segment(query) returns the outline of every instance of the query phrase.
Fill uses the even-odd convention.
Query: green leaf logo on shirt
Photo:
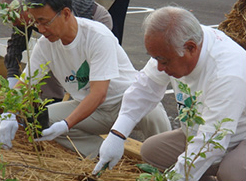
[[[89,65],[87,62],[88,61],[85,61],[78,70],[76,74],[77,82],[78,80],[78,90],[82,89],[89,81],[89,74],[90,70]]]

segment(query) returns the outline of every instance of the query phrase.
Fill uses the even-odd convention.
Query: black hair
[[[26,0],[26,3],[34,8],[42,7],[46,5],[49,5],[52,9],[53,10],[56,12],[58,12],[62,10],[63,8],[68,7],[72,12],[72,0]]]

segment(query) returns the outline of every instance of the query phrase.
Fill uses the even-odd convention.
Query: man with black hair
[[[36,3],[36,5],[29,9],[29,13],[35,18],[35,25],[43,36],[38,41],[33,50],[31,57],[31,74],[25,69],[26,76],[32,76],[35,70],[40,69],[40,64],[45,64],[50,61],[48,67],[67,92],[71,94],[73,100],[48,105],[50,128],[43,130],[42,137],[36,141],[49,140],[55,140],[66,147],[74,149],[65,135],[69,135],[76,147],[84,156],[97,156],[99,148],[103,140],[99,135],[108,133],[118,114],[121,104],[122,96],[124,92],[135,80],[137,73],[123,49],[119,44],[117,39],[110,30],[100,23],[88,19],[75,17],[72,13],[72,9],[71,0],[55,0],[51,1],[39,0],[29,0],[30,3]],[[136,128],[142,130],[146,138],[152,135],[166,131],[171,129],[170,123],[164,110],[161,101],[140,121]],[[11,132],[13,125],[7,120],[0,123],[0,142],[13,137],[15,131]],[[22,82],[18,81],[16,87]]]
[[[15,33],[14,28],[10,39],[8,41],[7,53],[4,59],[4,63],[7,70],[7,80],[8,78],[10,89],[16,84],[17,80],[15,77],[15,75],[19,76],[21,72],[20,71],[20,65],[23,51],[26,50],[25,36]],[[106,25],[111,30],[113,25],[112,23],[112,19],[110,15],[106,9],[92,0],[72,0],[72,9],[74,14],[78,17],[82,17],[98,21]],[[51,71],[50,74],[51,78],[45,80],[46,84],[42,86],[42,93],[41,98],[52,98],[56,102],[61,101],[64,95],[64,90],[60,84],[56,79]],[[28,28],[28,38],[30,39],[31,36],[33,31],[39,32],[37,28],[33,26]],[[20,31],[24,32],[24,26],[17,22],[14,24]],[[28,20],[28,16],[24,11],[22,15]],[[10,0],[4,2],[10,3]]]

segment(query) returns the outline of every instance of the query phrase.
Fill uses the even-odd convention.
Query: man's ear
[[[197,49],[198,48],[197,44],[193,41],[187,41],[184,46],[187,51],[191,53],[194,53]]]
[[[67,20],[70,18],[72,12],[71,11],[68,7],[65,7],[62,11],[64,15],[66,21]]]

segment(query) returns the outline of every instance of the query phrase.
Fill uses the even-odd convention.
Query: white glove
[[[42,137],[37,139],[34,140],[36,141],[42,141],[49,140],[49,141],[54,139],[62,134],[67,133],[69,131],[67,123],[63,120],[60,121],[55,123],[50,126],[50,128],[44,129],[42,132]]]
[[[5,149],[13,148],[12,147],[12,143],[10,142],[14,139],[17,129],[18,131],[18,123],[16,119],[14,114],[8,113],[4,113],[0,115],[2,116],[1,117],[0,130],[0,143],[2,143],[5,145],[1,146]],[[5,118],[6,116],[6,119],[2,119]],[[9,116],[10,114],[10,118]]]
[[[18,79],[14,77],[10,77],[6,79],[9,81],[9,88],[12,89],[18,81]]]
[[[96,175],[102,168],[106,163],[109,163],[109,170],[111,170],[118,162],[121,158],[124,152],[124,142],[125,140],[119,137],[118,137],[110,132],[107,137],[103,142],[100,148],[99,154],[100,158],[92,173],[94,175]]]

